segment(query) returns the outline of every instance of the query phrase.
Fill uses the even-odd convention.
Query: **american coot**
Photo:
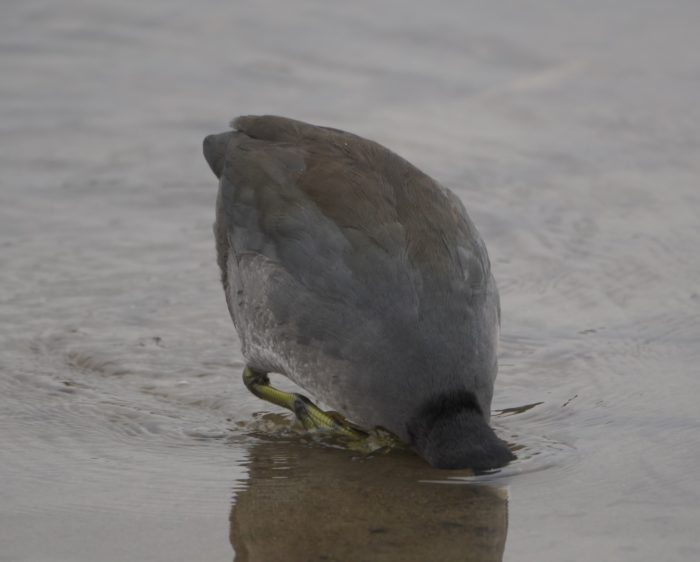
[[[381,427],[393,433],[435,467],[484,470],[503,466],[515,457],[504,442],[498,438],[488,424],[495,376],[500,318],[499,298],[484,243],[458,198],[408,162],[377,143],[346,132],[275,116],[242,116],[232,122],[233,131],[205,137],[204,154],[219,183],[215,228],[216,248],[227,304],[240,339],[247,364],[243,377],[247,387],[259,397],[293,410],[306,427],[330,428],[349,437],[364,435],[358,427]],[[285,393],[271,387],[266,374],[271,372],[283,374],[359,426],[319,409],[303,396]]]

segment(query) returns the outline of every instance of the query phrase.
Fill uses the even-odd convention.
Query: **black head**
[[[412,447],[433,467],[448,469],[470,468],[476,471],[482,471],[502,467],[516,458],[505,442],[498,438],[486,421],[480,407],[473,394],[467,391],[458,391],[443,394],[429,401],[408,424],[408,431]]]

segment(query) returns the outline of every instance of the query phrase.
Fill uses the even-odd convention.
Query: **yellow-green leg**
[[[243,380],[247,388],[256,396],[268,402],[285,408],[293,412],[307,430],[322,430],[347,439],[356,440],[367,439],[368,433],[355,426],[335,412],[324,412],[310,401],[307,397],[296,393],[288,393],[272,387],[267,374],[245,367],[243,374]]]

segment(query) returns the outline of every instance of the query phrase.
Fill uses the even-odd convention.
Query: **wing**
[[[435,333],[444,339],[452,331],[464,343],[464,327],[474,312],[473,301],[488,293],[490,276],[488,257],[481,239],[458,199],[411,164],[380,145],[348,133],[278,117],[243,117],[234,120],[235,132],[228,143],[221,178],[220,202],[217,223],[226,233],[228,243],[237,259],[252,254],[266,257],[297,282],[312,298],[317,314],[323,302],[337,316],[326,320],[307,318],[298,329],[315,334],[336,326],[339,312],[354,329],[364,321],[381,319],[382,337],[399,338],[406,348],[425,340],[425,333]],[[300,314],[298,301],[286,298],[279,301],[276,313],[281,317]],[[295,301],[297,310],[287,310]]]

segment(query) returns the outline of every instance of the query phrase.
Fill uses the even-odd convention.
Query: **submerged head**
[[[479,405],[473,394],[467,390],[441,395],[425,404],[408,424],[407,428],[411,447],[433,467],[447,469],[470,468],[477,472],[502,467],[516,458],[505,442],[498,438],[486,421]]]

